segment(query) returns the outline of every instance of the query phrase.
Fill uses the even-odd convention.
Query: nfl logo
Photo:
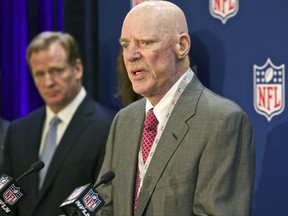
[[[234,16],[238,13],[239,7],[239,0],[209,0],[209,6],[210,14],[214,17],[221,20],[221,21],[224,25],[228,19]]]
[[[264,115],[269,122],[275,115],[282,113],[285,107],[285,69],[284,64],[279,66],[275,66],[269,57],[266,62],[263,66],[253,65],[254,77],[254,107],[257,113]]]
[[[20,192],[20,187],[16,187],[13,183],[5,192],[3,195],[3,196],[5,203],[9,203],[7,204],[12,205],[24,194]]]
[[[101,204],[101,200],[99,198],[97,193],[93,192],[92,188],[83,198],[83,202],[85,206],[85,208],[89,209],[91,212],[95,210],[97,207],[98,206]]]

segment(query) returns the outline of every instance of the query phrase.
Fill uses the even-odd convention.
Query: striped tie
[[[141,145],[142,155],[144,163],[146,163],[146,161],[151,149],[155,138],[157,134],[157,129],[158,121],[153,111],[153,108],[147,112],[144,124],[142,136]],[[140,185],[140,175],[139,170],[137,167],[136,176],[135,186],[134,205],[134,213],[136,210],[138,199],[138,192]]]
[[[42,188],[46,174],[48,170],[50,163],[52,159],[57,146],[57,142],[56,144],[57,138],[57,125],[62,121],[56,116],[54,116],[50,122],[49,130],[48,131],[45,139],[44,148],[42,153],[40,157],[43,162],[45,163],[45,167],[40,171],[39,176],[39,190]]]

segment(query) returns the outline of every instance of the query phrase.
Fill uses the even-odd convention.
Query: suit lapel
[[[93,114],[94,110],[93,109],[93,103],[90,99],[86,97],[77,110],[67,128],[57,148],[54,156],[47,173],[45,181],[41,190],[38,198],[38,202],[40,202],[44,195],[47,193],[50,186],[57,175],[65,159],[64,155],[68,155],[73,148],[76,144],[80,135],[85,128],[89,121],[89,116]]]
[[[44,121],[45,117],[45,109],[43,106],[35,115],[33,114],[29,120],[28,129],[27,135],[29,136],[28,142],[24,145],[25,147],[25,151],[24,155],[28,156],[26,160],[25,160],[27,164],[27,168],[31,166],[34,163],[39,160],[39,150]],[[37,173],[30,175],[30,186],[29,195],[34,202],[36,201],[38,193],[38,173]]]
[[[137,207],[135,215],[143,215],[146,207],[151,197],[159,179],[164,171],[167,164],[179,145],[189,129],[186,123],[187,120],[195,115],[198,101],[200,97],[203,90],[203,87],[195,75],[188,85],[183,93],[179,99],[168,121],[160,140],[154,155],[152,159],[144,179],[143,186],[139,196]]]
[[[126,149],[122,152],[125,152],[125,158],[129,158],[123,161],[125,166],[120,166],[126,168],[122,170],[123,176],[125,176],[128,178],[123,179],[121,193],[122,198],[125,202],[126,207],[122,207],[125,209],[129,209],[128,212],[133,213],[134,192],[135,186],[135,179],[138,160],[138,156],[140,145],[144,119],[145,117],[145,99],[142,99],[138,106],[137,111],[133,110],[133,112],[128,112],[129,114],[128,119],[129,117],[129,126],[125,130],[129,131],[130,136],[127,137],[127,142],[131,143],[131,145],[124,145]]]

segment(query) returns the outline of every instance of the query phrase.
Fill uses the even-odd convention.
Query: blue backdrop
[[[288,27],[287,23],[288,17],[288,0],[173,0],[186,14],[192,41],[191,58],[200,79],[205,85],[214,91],[237,102],[246,112],[250,117],[254,130],[256,141],[256,169],[255,192],[253,207],[253,215],[257,216],[264,215],[288,215],[288,113],[285,107],[287,103],[286,72],[288,61],[287,53],[288,49]],[[98,74],[97,91],[97,100],[115,109],[121,108],[121,102],[115,95],[118,83],[116,69],[116,60],[120,50],[118,40],[120,35],[122,22],[130,7],[130,0],[100,0],[98,4],[98,49],[98,56],[94,56],[99,61],[98,71],[93,72]],[[3,94],[7,95],[2,101],[2,105],[8,110],[14,110],[19,113],[20,105],[32,107],[35,100],[36,94],[28,74],[23,74],[18,77],[9,77],[9,70],[2,71],[2,75],[7,78],[5,83],[1,82]],[[2,62],[14,70],[18,70],[17,65],[24,61],[25,56],[17,56],[15,62]],[[24,96],[16,103],[8,103],[14,96],[22,94],[23,90],[30,92],[28,96]],[[4,38],[9,41],[9,35],[19,36],[17,31],[2,33],[1,44],[5,44]],[[27,44],[27,37],[11,48],[10,52],[19,48],[24,49],[23,41]],[[0,63],[6,53],[2,52]],[[23,111],[19,116],[25,115],[27,111]],[[11,0],[4,0],[10,4]],[[25,1],[14,0],[20,3]],[[23,83],[23,79],[28,81]],[[19,90],[19,85],[23,85]]]

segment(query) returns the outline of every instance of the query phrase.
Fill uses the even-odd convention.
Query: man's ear
[[[80,80],[82,79],[83,73],[83,67],[82,62],[80,58],[76,59],[76,60],[74,69],[76,73],[76,78]]]
[[[179,33],[178,40],[176,46],[176,53],[179,59],[184,59],[188,54],[190,50],[191,43],[189,35],[186,33],[181,33],[180,35]]]

